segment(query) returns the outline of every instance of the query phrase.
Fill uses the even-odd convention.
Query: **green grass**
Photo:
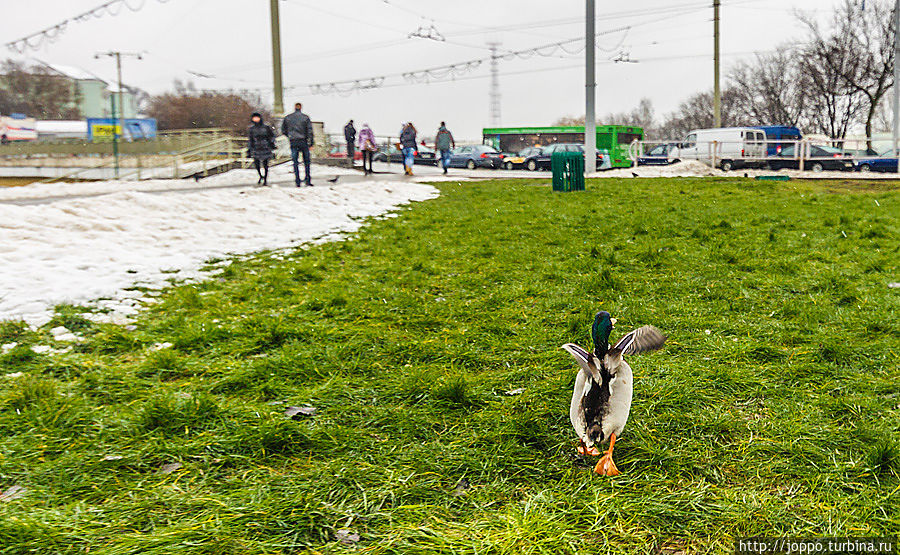
[[[187,554],[338,553],[724,553],[743,536],[877,536],[900,531],[900,291],[886,285],[900,279],[900,190],[882,182],[872,191],[851,182],[785,184],[723,179],[628,180],[592,181],[586,193],[552,194],[548,188],[514,182],[443,185],[441,197],[371,224],[352,240],[289,251],[283,261],[264,253],[239,259],[215,279],[172,288],[139,320],[136,331],[89,323],[64,306],[56,323],[76,324],[87,339],[70,353],[52,356],[33,354],[27,346],[47,342],[47,333],[2,323],[0,339],[21,344],[0,359],[0,489],[16,484],[28,488],[24,498],[0,503],[0,553]],[[603,308],[619,319],[614,338],[640,324],[655,324],[671,336],[664,351],[632,358],[636,393],[630,421],[615,450],[620,477],[600,478],[574,456],[574,437],[566,413],[577,366],[558,346],[571,340],[587,346],[592,315]],[[316,415],[295,420],[282,416],[286,405],[316,406]],[[335,538],[341,528],[360,533],[360,544],[346,547]],[[159,467],[176,461],[183,467],[165,474]]]

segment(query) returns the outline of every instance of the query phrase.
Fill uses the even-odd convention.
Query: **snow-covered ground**
[[[422,182],[525,178],[549,180],[550,172],[451,169],[447,177],[437,167],[415,166],[415,178],[402,177],[400,164],[375,164],[380,175],[362,182],[360,170],[313,165],[314,188],[294,188],[290,163],[272,168],[270,180],[276,187],[257,188],[255,170],[236,170],[199,181],[159,179],[153,180],[39,184],[0,189],[0,319],[21,319],[38,326],[50,319],[54,305],[62,303],[91,304],[109,311],[108,320],[124,322],[148,300],[131,288],[136,285],[159,289],[173,279],[201,278],[203,265],[210,258],[292,246],[360,228],[358,218],[379,215],[408,203],[437,197],[438,190]],[[849,179],[862,177],[854,173],[744,170],[723,172],[692,160],[668,166],[630,168],[598,172],[594,177],[672,177],[784,175],[806,177]],[[333,185],[327,181],[342,176],[351,176]],[[875,174],[866,174],[866,178],[881,178]]]
[[[92,304],[110,311],[109,320],[122,322],[139,309],[143,301],[140,292],[126,290],[136,285],[158,288],[167,285],[169,279],[188,279],[202,276],[201,269],[210,258],[269,249],[286,248],[338,233],[355,231],[362,225],[358,218],[380,215],[414,201],[423,201],[436,197],[439,191],[428,185],[410,182],[383,181],[330,184],[326,182],[312,188],[276,187],[231,187],[231,185],[256,184],[255,171],[239,170],[200,182],[208,189],[159,193],[199,185],[193,182],[165,181],[56,184],[52,186],[21,187],[2,191],[4,198],[0,200],[0,319],[22,319],[33,325],[43,325],[52,315],[52,307],[59,303]],[[73,197],[38,204],[20,201],[60,196],[60,190]],[[337,174],[333,168],[318,168],[320,177]]]
[[[191,179],[152,179],[137,181],[101,181],[36,183],[21,187],[0,188],[0,202],[9,201],[72,196],[85,196],[127,191],[138,192],[160,192],[247,185],[256,185],[258,175],[254,169],[248,170],[235,170],[207,178],[197,182]],[[342,175],[362,175],[360,171],[347,168],[313,165],[311,169],[314,183],[319,183],[323,180]],[[291,164],[283,164],[270,169],[270,181],[286,183],[293,180]]]

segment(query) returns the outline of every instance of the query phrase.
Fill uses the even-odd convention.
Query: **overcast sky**
[[[411,84],[401,76],[387,78],[382,89],[331,95],[313,95],[307,85],[396,74],[488,57],[487,41],[499,41],[503,51],[516,51],[584,36],[584,0],[284,0],[280,1],[285,85],[296,87],[285,92],[286,105],[302,99],[305,111],[337,133],[348,118],[369,122],[378,135],[397,133],[402,120],[413,120],[421,131],[430,131],[444,118],[458,137],[478,138],[482,127],[489,126],[489,63],[460,74],[458,81]],[[111,80],[116,75],[113,60],[93,58],[96,52],[110,50],[144,52],[144,60],[125,60],[124,81],[156,94],[172,88],[173,79],[192,80],[200,88],[256,88],[271,103],[271,61],[269,0],[128,0],[130,5],[141,9],[70,24],[56,40],[26,54],[48,62],[79,67]],[[648,0],[641,2],[597,1],[597,32],[609,31],[598,38],[598,114],[632,109],[641,97],[651,98],[658,116],[666,114],[692,93],[712,87],[712,1],[692,0]],[[503,125],[545,125],[562,116],[584,114],[584,54],[575,42],[564,45],[569,52],[546,50],[543,56],[500,61]],[[827,20],[838,0],[721,0],[723,72],[738,61],[804,35],[793,14],[798,9]],[[13,2],[6,0],[0,9],[0,42],[12,41],[102,4],[104,0],[36,0]],[[407,37],[412,32],[432,26],[446,41]],[[628,58],[638,63],[612,63],[616,56]],[[213,77],[194,77],[190,71]]]

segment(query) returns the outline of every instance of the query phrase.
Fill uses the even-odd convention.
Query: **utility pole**
[[[893,155],[897,157],[898,141],[900,138],[900,66],[898,66],[898,58],[900,58],[900,0],[896,0],[894,11],[894,28],[895,34],[893,68],[893,124],[892,135]],[[900,156],[898,156],[898,166],[897,171],[900,172]]]
[[[587,0],[586,11],[586,46],[585,50],[586,58],[586,99],[585,122],[585,176],[596,171],[596,89],[595,66],[595,42],[596,38],[595,25],[595,0]]]
[[[714,127],[718,128],[722,126],[721,107],[720,70],[720,0],[713,0],[714,16]]]
[[[115,179],[119,179],[119,150],[118,145],[119,131],[124,136],[125,127],[124,104],[124,93],[122,77],[122,66],[121,61],[122,57],[132,57],[140,60],[143,56],[139,53],[131,53],[115,51],[111,51],[96,54],[94,58],[107,57],[113,57],[116,59],[117,71],[117,82],[119,102],[119,113],[118,126],[116,123],[116,116],[115,101],[112,105],[113,133],[113,149],[115,169]]]
[[[489,98],[490,108],[490,119],[492,126],[499,127],[501,123],[501,98],[499,76],[499,57],[498,52],[499,42],[488,42],[487,44],[490,49],[491,57],[491,81]]]
[[[272,53],[273,63],[273,77],[274,99],[273,106],[275,118],[284,116],[283,92],[282,69],[282,63],[280,39],[280,20],[278,0],[270,0],[271,24]]]

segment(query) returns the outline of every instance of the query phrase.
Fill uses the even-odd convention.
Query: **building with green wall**
[[[123,95],[124,113],[121,113],[117,84],[108,83],[96,75],[75,67],[40,62],[44,67],[64,77],[70,79],[77,92],[76,97],[77,106],[83,118],[95,118],[112,117],[112,95],[116,94],[116,117],[135,118],[138,114],[137,90],[125,85]]]
[[[74,101],[70,107],[76,108],[81,118],[105,118],[112,117],[112,96],[115,95],[117,117],[134,118],[138,117],[139,107],[138,103],[140,90],[125,85],[122,101],[124,105],[124,114],[119,106],[118,87],[87,71],[75,67],[56,64],[52,64],[37,60],[34,60],[29,64],[33,67],[39,67],[69,81],[75,94],[73,95]],[[4,78],[0,74],[0,82]]]

